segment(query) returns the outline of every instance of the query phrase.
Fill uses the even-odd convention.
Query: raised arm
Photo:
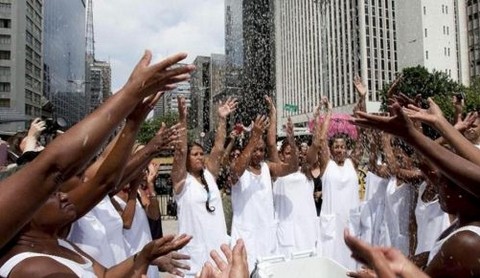
[[[480,166],[480,149],[477,148],[469,141],[456,129],[443,117],[443,114],[437,104],[429,97],[428,102],[430,106],[428,110],[421,109],[410,104],[406,110],[405,110],[409,117],[422,121],[436,128],[455,150],[457,154]]]
[[[187,79],[194,66],[181,66],[173,69],[169,67],[186,58],[186,54],[177,54],[169,57],[157,64],[150,65],[151,55],[149,51],[144,56],[134,69],[126,85],[91,114],[67,131],[52,141],[36,159],[8,178],[0,182],[0,189],[2,193],[0,197],[0,211],[7,211],[11,212],[0,220],[0,248],[30,220],[33,214],[59,186],[63,181],[82,171],[104,141],[127,115],[132,111],[136,104],[149,95],[165,89],[172,88],[174,83]]]
[[[277,111],[270,96],[265,96],[265,99],[267,103],[269,110],[269,116],[270,124],[267,130],[266,143],[268,160],[274,162],[280,162],[280,159],[278,154],[276,142],[277,138]]]
[[[298,148],[297,148],[294,136],[293,125],[291,118],[289,116],[287,123],[287,128],[286,130],[288,143],[291,148],[291,159],[284,163],[280,161],[276,162],[267,162],[272,176],[275,177],[282,177],[297,171],[299,167],[298,158]]]
[[[182,97],[178,97],[179,123],[182,129],[179,133],[179,137],[175,149],[174,157],[171,174],[171,177],[173,185],[173,189],[176,194],[180,194],[183,190],[187,175],[186,163],[187,159],[187,109],[185,99]]]
[[[366,101],[367,89],[365,85],[363,84],[362,80],[359,76],[355,76],[354,81],[353,80],[355,88],[358,93],[358,99],[354,109],[354,113],[358,111],[361,111],[366,112]]]
[[[215,141],[212,150],[205,163],[208,170],[216,177],[218,176],[221,164],[221,159],[223,155],[224,151],[224,147],[226,134],[226,120],[229,115],[234,112],[237,106],[237,102],[236,99],[229,98],[225,103],[220,103],[217,113],[218,117],[218,124],[216,132]]]
[[[356,124],[366,127],[381,129],[402,138],[428,159],[440,172],[452,180],[458,185],[475,196],[480,197],[480,188],[478,185],[480,182],[480,166],[473,163],[435,143],[431,140],[415,129],[412,122],[397,103],[393,107],[397,114],[394,116],[386,117],[371,115],[361,112],[357,112],[357,118],[354,120]]]
[[[235,185],[240,177],[241,177],[249,165],[253,153],[255,149],[260,141],[264,131],[269,125],[267,116],[257,116],[254,123],[251,133],[250,132],[251,136],[247,145],[242,151],[239,157],[232,162],[231,169],[232,185]]]
[[[328,145],[328,128],[329,128],[332,115],[332,108],[327,98],[322,98],[322,102],[321,106],[324,106],[326,109],[326,113],[323,121],[319,128],[318,123],[318,115],[315,119],[315,126],[313,139],[307,155],[307,162],[312,164],[318,161],[322,176],[325,169],[330,158],[330,153]]]
[[[121,131],[116,137],[112,148],[106,150],[107,155],[99,159],[100,165],[98,169],[95,173],[90,173],[91,176],[86,178],[87,180],[69,192],[70,200],[75,206],[77,213],[77,219],[81,217],[89,211],[112,190],[117,188],[122,177],[125,167],[125,162],[129,157],[137,134],[145,118],[163,94],[159,93],[154,96],[151,96],[137,105],[127,118],[125,125]]]

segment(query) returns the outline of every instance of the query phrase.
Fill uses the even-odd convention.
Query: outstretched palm
[[[225,118],[229,115],[236,110],[237,104],[237,100],[233,98],[228,98],[226,102],[224,103],[220,102],[220,105],[218,109],[218,114],[221,118]]]

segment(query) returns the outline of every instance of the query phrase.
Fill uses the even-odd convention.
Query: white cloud
[[[125,0],[94,0],[95,54],[97,59],[104,60],[109,60],[112,66],[112,86],[114,90],[119,89],[127,79],[131,70],[134,66],[145,49],[151,49],[156,60],[176,52],[185,51],[189,53],[188,62],[192,62],[195,57],[199,55],[209,56],[213,53],[224,53],[224,0],[141,0],[137,1]]]

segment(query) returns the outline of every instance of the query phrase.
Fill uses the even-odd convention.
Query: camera
[[[67,125],[67,123],[65,119],[61,117],[56,117],[58,118],[44,118],[46,128],[45,129],[43,132],[44,135],[56,135],[57,130],[60,130],[66,127]]]

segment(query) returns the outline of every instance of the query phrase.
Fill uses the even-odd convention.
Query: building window
[[[425,7],[424,5],[423,10],[424,15],[426,15],[426,5]]]
[[[443,33],[445,36],[446,32],[446,26],[443,26]]]
[[[428,36],[428,32],[426,27],[424,33],[425,31],[425,38],[429,37]]]
[[[11,3],[0,3],[0,12],[9,13],[11,12]]]
[[[445,5],[445,13],[448,14],[448,7],[449,6]]]
[[[11,28],[11,20],[9,19],[0,19],[0,28]]]
[[[0,82],[0,92],[10,92],[11,88],[11,87],[10,83],[6,82]]]
[[[6,98],[0,98],[0,107],[4,107],[9,108],[10,106],[10,99]]]
[[[445,5],[442,5],[442,14],[445,13]]]
[[[10,67],[0,67],[0,76],[10,76],[11,72],[10,69],[11,71]]]
[[[0,60],[10,60],[11,58],[11,53],[10,51],[6,51],[0,50]]]
[[[4,34],[0,35],[0,44],[3,45],[10,45],[11,43],[11,36],[9,35],[2,35]]]
[[[429,58],[429,53],[427,49],[425,53],[426,59],[427,61]]]

